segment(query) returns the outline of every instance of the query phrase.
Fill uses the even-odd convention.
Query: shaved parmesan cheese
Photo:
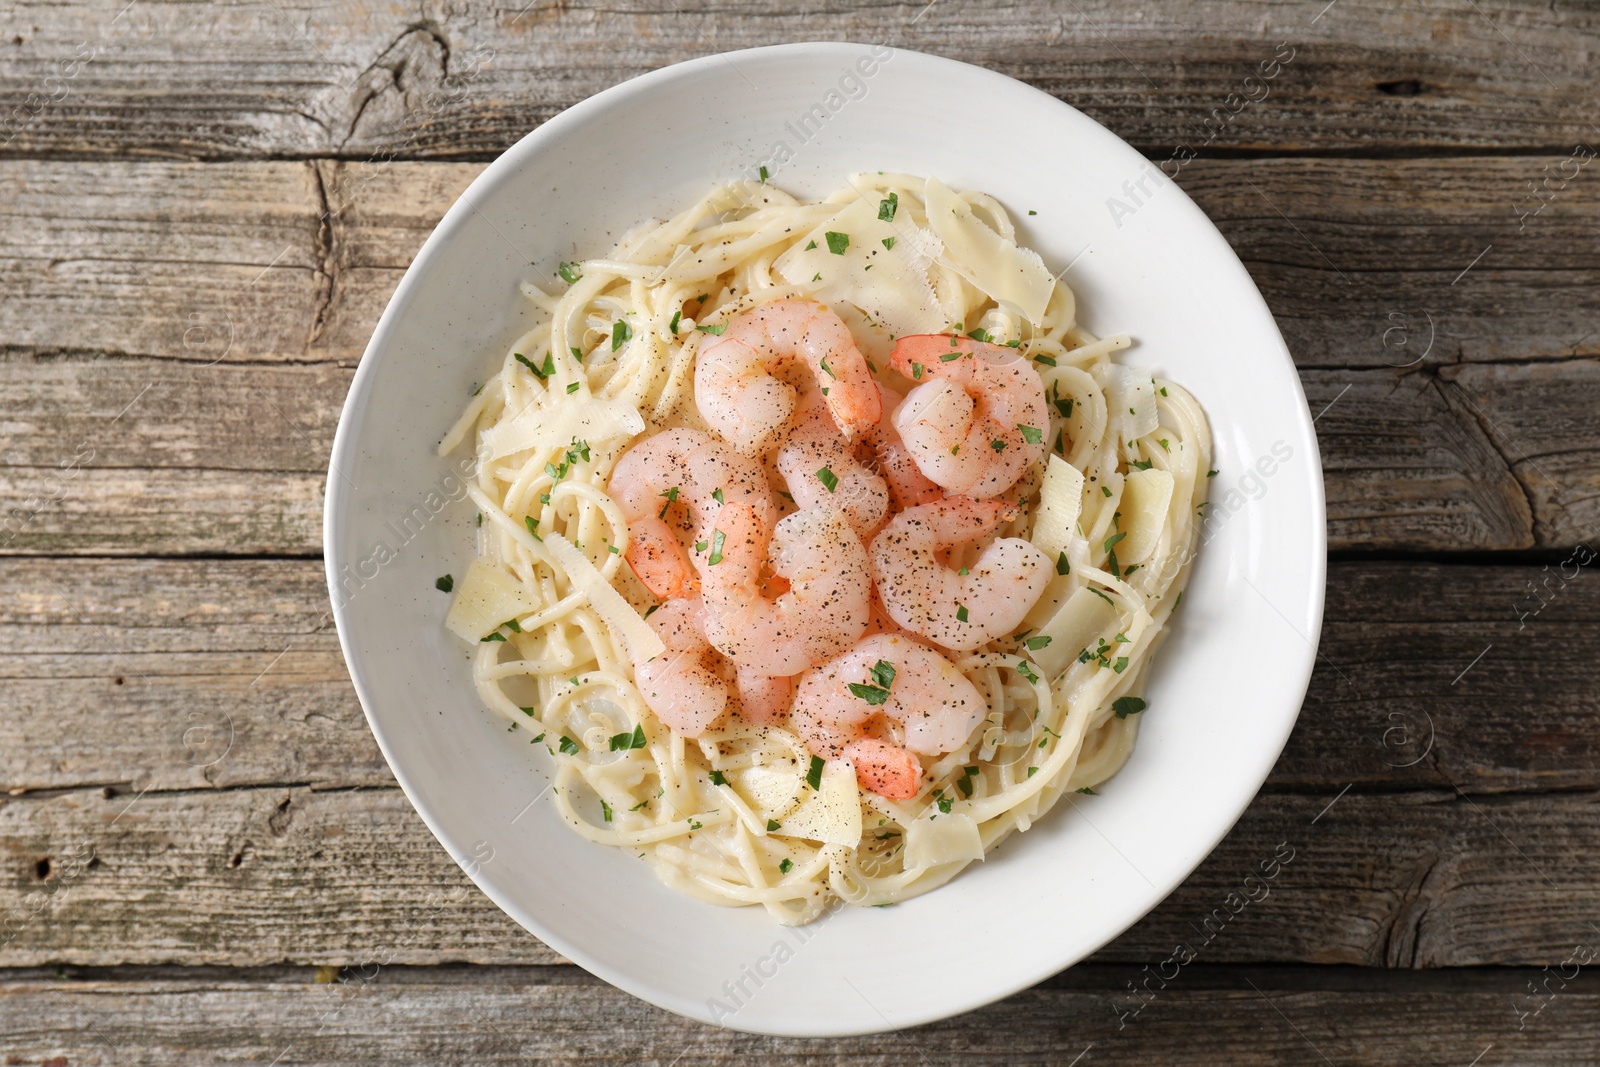
[[[560,534],[550,533],[543,536],[543,543],[574,588],[582,592],[598,615],[621,640],[634,661],[646,660],[660,654],[665,647],[660,637],[638,613],[609,583],[604,576],[582,553]]]
[[[1158,426],[1155,385],[1148,373],[1113,363],[1096,365],[1091,372],[1104,391],[1109,414],[1124,440],[1130,442],[1155,431]]]
[[[1050,637],[1049,643],[1031,651],[1031,657],[1045,672],[1045,676],[1052,679],[1065,671],[1085,648],[1096,644],[1097,638],[1114,633],[1120,619],[1117,609],[1088,587],[1078,587],[1034,636]]]
[[[1130,471],[1126,478],[1120,509],[1123,514],[1122,523],[1128,535],[1119,548],[1118,557],[1127,565],[1144,563],[1155,547],[1164,528],[1174,489],[1174,478],[1170,472],[1156,468]]]
[[[1080,512],[1085,479],[1083,472],[1053,453],[1049,456],[1040,494],[1040,504],[1036,515],[1031,541],[1054,561],[1067,548]]]
[[[860,795],[854,766],[850,760],[836,760],[825,764],[821,777],[820,788],[783,820],[779,834],[853,847],[859,845],[863,831]]]
[[[504,568],[481,557],[473,560],[463,578],[457,583],[455,597],[445,620],[445,627],[467,642],[476,643],[508,620],[530,613],[540,606],[540,599]]]
[[[810,291],[815,298],[831,305],[841,301],[854,305],[870,319],[898,336],[943,330],[948,321],[927,278],[928,267],[941,250],[935,237],[903,219],[893,224],[877,218],[878,202],[858,198],[833,215],[777,260],[774,268],[785,280]],[[830,246],[829,233],[848,237],[848,244],[837,254],[838,238]]]
[[[978,826],[972,816],[963,812],[926,819],[917,819],[906,826],[903,864],[907,870],[926,868],[949,863],[983,860],[984,853]]]
[[[804,777],[798,773],[761,766],[726,771],[725,776],[738,793],[749,803],[762,820],[783,818],[798,805],[805,790]]]
[[[612,438],[636,436],[644,431],[645,423],[637,408],[630,402],[617,398],[606,399],[583,392],[568,397],[564,395],[548,405],[532,405],[508,419],[503,420],[482,435],[489,448],[492,459],[529,449],[550,451],[567,446],[575,437],[597,447]]]
[[[1014,308],[1030,321],[1036,323],[1042,321],[1056,281],[1037,254],[1006,239],[975,216],[966,202],[935,177],[926,180],[924,196],[929,226],[945,246],[944,260],[969,282],[998,302]]]

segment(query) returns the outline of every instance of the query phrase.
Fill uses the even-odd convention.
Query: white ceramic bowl
[[[555,950],[626,991],[675,1012],[743,1030],[790,1035],[845,1035],[908,1026],[963,1012],[1022,989],[1085,957],[1129,927],[1182,881],[1230,829],[1267,775],[1293,726],[1313,664],[1324,596],[1324,503],[1315,436],[1293,365],[1268,309],[1228,244],[1184,193],[1117,136],[1050,96],[994,72],[923,54],[833,43],[781,46],[707,57],[654,72],[596,95],[530,133],[482,173],[427,240],[383,315],[354,379],[332,450],[326,509],[326,559],[343,652],[372,728],[398,780],[431,830],[492,900]],[[745,175],[764,162],[776,183],[799,195],[825,195],[852,172],[878,169],[938,175],[953,187],[986,190],[1012,210],[1022,240],[1067,274],[1089,329],[1135,336],[1128,362],[1156,368],[1190,388],[1209,413],[1215,438],[1214,522],[1174,628],[1151,672],[1141,736],[1130,762],[1097,798],[1072,796],[1035,827],[941,889],[890,909],[845,908],[800,931],[781,929],[761,909],[720,909],[673,893],[629,852],[592,845],[571,833],[540,798],[549,779],[548,756],[481,707],[470,681],[468,651],[440,625],[450,600],[433,589],[436,576],[463,573],[473,553],[472,518],[452,461],[435,458],[433,445],[527,320],[516,286],[525,275],[549,281],[559,261],[604,253],[627,226],[682,209],[714,183]]]

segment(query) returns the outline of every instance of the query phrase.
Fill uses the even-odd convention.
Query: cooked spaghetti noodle
[[[1065,794],[1100,785],[1128,760],[1138,730],[1146,671],[1189,576],[1210,464],[1210,434],[1202,409],[1177,385],[1112,363],[1128,336],[1095,338],[1078,324],[1072,290],[1047,275],[1022,297],[1008,271],[1035,271],[1008,215],[992,198],[901,175],[866,174],[820,202],[802,202],[765,183],[720,186],[678,217],[631,231],[608,256],[560,266],[564,292],[523,286],[542,321],[516,343],[440,444],[440,454],[475,441],[479,557],[460,585],[447,625],[476,647],[473,671],[481,700],[554,758],[553,803],[564,821],[590,841],[634,850],[671,887],[719,905],[761,904],[783,923],[810,922],[836,897],[855,904],[893,904],[939,886],[1016,830],[1026,830]],[[634,681],[633,660],[653,638],[643,619],[656,603],[628,567],[629,522],[606,488],[619,457],[637,440],[668,427],[705,428],[694,399],[695,356],[739,313],[785,296],[822,300],[843,318],[878,377],[889,378],[887,355],[898,334],[949,332],[1015,348],[1039,375],[1049,402],[1048,455],[1004,495],[1021,508],[995,535],[1032,538],[1056,565],[1048,586],[1020,630],[948,658],[988,702],[987,715],[961,746],[925,761],[921,789],[907,801],[858,790],[861,838],[848,842],[784,830],[822,789],[817,760],[794,729],[729,715],[692,740],[652,715]],[[811,269],[817,255],[837,254],[838,218],[875,217],[886,227],[866,262],[842,280]],[[936,186],[966,231],[928,213]],[[952,549],[951,567],[975,560],[982,543]],[[1035,297],[1032,319],[1018,308]]]

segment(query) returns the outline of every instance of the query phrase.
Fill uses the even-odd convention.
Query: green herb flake
[[[959,621],[964,623],[968,621],[969,615],[968,610],[964,604],[957,603],[957,609],[956,616]]]
[[[781,829],[781,825],[776,819],[768,818],[766,825],[767,832],[775,832]]]
[[[999,453],[1004,451],[1007,446],[1007,442],[998,438],[991,441],[991,446],[995,452]]]
[[[1058,365],[1056,359],[1052,356],[1040,354],[1033,357],[1033,361],[1049,367],[1055,367]]]
[[[613,817],[613,810],[603,798],[601,801],[603,816],[605,822],[611,822]]]
[[[848,234],[832,231],[825,232],[825,237],[830,253],[837,255],[843,255],[850,245],[850,238]]]
[[[719,336],[723,334],[727,325],[725,322],[711,325],[696,325],[695,330],[714,336]]]
[[[569,262],[563,262],[559,264],[558,272],[559,276],[565,281],[570,284],[574,283],[582,277],[582,272],[580,264]]]
[[[792,859],[785,857],[779,862],[779,869],[781,873],[786,874],[790,872],[794,866]]]
[[[888,196],[880,201],[878,217],[881,221],[890,222],[894,220],[898,206],[898,194],[892,191]]]
[[[812,250],[818,248],[817,244],[815,240],[811,240],[805,248],[806,251]]]
[[[837,376],[828,364],[825,356],[819,361],[820,367],[831,379],[837,379]]]
[[[1100,597],[1115,608],[1115,602],[1102,591],[1091,587],[1087,587],[1091,593]]]
[[[611,337],[611,350],[614,352],[621,348],[623,344],[632,338],[632,330],[628,323],[622,320],[618,320],[613,325]]]
[[[518,709],[530,717],[536,717],[536,708],[529,706],[524,706]]]
[[[766,166],[763,165],[759,167],[760,182],[764,184],[769,180],[769,172]]]
[[[1124,672],[1129,664],[1129,657],[1124,656],[1117,659],[1112,667],[1114,671],[1119,674]]]
[[[958,351],[942,354],[940,357],[941,362],[950,362],[961,358],[965,353]]]
[[[578,391],[580,387],[580,382],[575,381],[566,385],[566,393],[570,395]]]
[[[853,695],[873,706],[880,706],[886,703],[889,696],[888,690],[877,686],[855,683],[849,683],[848,688]]]
[[[1112,706],[1117,718],[1123,719],[1132,714],[1136,714],[1146,709],[1147,703],[1140,697],[1124,696],[1114,701]]]
[[[446,593],[452,592],[454,583],[452,575],[447,574],[436,579],[435,586],[437,590]]]
[[[720,505],[726,503],[725,496],[723,491],[720,487],[712,492],[712,498]]]
[[[1063,550],[1059,555],[1056,564],[1056,571],[1058,575],[1066,575],[1070,574],[1071,568],[1066,554]]]
[[[694,549],[697,554],[704,553],[709,544],[704,541],[697,541],[694,545]]]
[[[658,495],[668,501],[663,506],[657,517],[663,520],[670,506],[678,500],[680,491],[679,487],[672,487]]]
[[[709,779],[714,785],[721,786],[726,786],[728,782],[722,771],[713,769],[709,773]]]
[[[669,324],[670,331],[675,337],[678,333],[682,314],[681,309],[675,312]]]
[[[1017,428],[1021,434],[1025,442],[1029,444],[1041,444],[1043,439],[1041,430],[1034,427],[1019,424]]]
[[[708,565],[716,565],[724,560],[723,551],[726,538],[725,532],[718,530],[714,530],[711,545],[711,550],[708,560]]]
[[[1107,486],[1100,486],[1101,490],[1103,494],[1106,498],[1110,498],[1112,495],[1111,489]]]
[[[564,734],[560,739],[559,744],[559,749],[562,753],[569,754],[577,754],[579,751],[579,746],[574,740]]]
[[[882,239],[881,243],[886,250],[892,250],[895,244],[896,240],[893,236]]]
[[[825,466],[816,472],[816,477],[830,493],[835,492],[838,484],[838,478],[830,468]]]
[[[1025,645],[1030,650],[1039,650],[1048,646],[1052,641],[1052,637],[1048,635],[1039,635],[1026,640]]]
[[[879,659],[870,670],[870,675],[876,684],[886,689],[890,688],[896,675],[896,669],[890,662]]]
[[[1095,789],[1085,786],[1087,787],[1081,787],[1075,791],[1079,794],[1094,796],[1099,795]]]
[[[953,806],[953,798],[941,798],[937,801],[937,805],[941,814],[950,814]]]
[[[920,380],[923,376],[925,369],[924,364],[915,361],[912,365],[912,376],[914,380]]]
[[[1211,478],[1215,477],[1219,472],[1214,469],[1207,471],[1206,477]]]
[[[584,356],[582,349],[576,346],[572,346],[569,350],[575,361],[582,363]]]
[[[506,642],[507,638],[504,634],[496,630],[481,639],[480,643]]]
[[[537,527],[538,521],[533,515],[527,515],[524,520],[527,528],[531,535],[537,540],[542,542],[542,538],[538,532]]]
[[[822,771],[825,763],[820,757],[812,756],[806,778],[807,783],[814,790],[820,789]]]
[[[967,336],[982,343],[993,343],[993,338],[991,334],[983,328],[979,327],[967,332]]]

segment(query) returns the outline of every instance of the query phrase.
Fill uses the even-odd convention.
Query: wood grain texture
[[[805,40],[853,40],[948,55],[1018,77],[1079,107],[1140,147],[1162,150],[1186,142],[1215,149],[1492,148],[1563,145],[1593,135],[1589,62],[1600,34],[1600,18],[1589,7],[1516,0],[1485,11],[1468,2],[1417,8],[1347,0],[1325,14],[1305,3],[1190,0],[1137,11],[1103,0],[1064,7],[1038,0],[927,5],[886,0],[770,9],[706,0],[666,8],[633,2],[605,7],[545,0],[499,6],[482,3],[371,4],[351,9],[260,1],[204,7],[146,0],[131,10],[82,0],[60,5],[29,5],[0,50],[0,95],[17,108],[2,133],[7,152],[102,157],[126,153],[197,158],[327,155],[429,158],[494,155],[552,115],[610,85],[673,62],[744,47]],[[1211,136],[1203,123],[1234,94],[1261,95],[1245,78],[1276,53],[1293,57],[1266,85],[1266,97]]]
[[[395,788],[326,792],[262,788],[213,792],[104,795],[102,789],[11,799],[0,810],[0,915],[5,916],[0,966],[152,964],[216,965],[412,963],[551,963],[558,958],[474,889]],[[1205,963],[1284,962],[1414,968],[1559,964],[1575,944],[1593,941],[1592,915],[1600,901],[1600,802],[1593,793],[1477,798],[1438,793],[1261,795],[1214,853],[1151,914],[1093,958],[1153,968],[1184,944]],[[514,848],[503,824],[483,829],[489,847]],[[1015,917],[1019,937],[1040,919],[1023,908]],[[1137,865],[1142,843],[1124,840],[1116,846]],[[1276,856],[1281,863],[1274,878],[1261,880]]]
[[[37,792],[110,784],[129,792],[295,784],[324,789],[393,785],[352,692],[331,623],[319,561],[47,559],[0,560],[0,681],[8,695],[8,714],[0,717],[0,791]],[[1395,562],[1332,564],[1318,663],[1297,729],[1269,781],[1269,789],[1335,792],[1347,785],[1374,790],[1462,788],[1476,794],[1600,789],[1600,700],[1593,688],[1593,651],[1600,642],[1600,588],[1592,558],[1579,553],[1545,566],[1451,566]],[[1206,625],[1201,605],[1181,625]]]
[[[0,213],[0,289],[16,295],[0,305],[0,406],[10,428],[0,469],[1,551],[35,553],[315,553],[320,540],[320,495],[329,446],[352,365],[413,251],[477,168],[474,164],[64,164],[0,163],[12,208]],[[1315,412],[1327,482],[1333,548],[1469,550],[1572,546],[1600,529],[1600,468],[1591,413],[1597,400],[1595,315],[1595,200],[1573,194],[1530,221],[1527,233],[1462,274],[1480,240],[1508,226],[1510,197],[1530,161],[1271,161],[1196,161],[1182,177],[1240,250],[1283,323]]]
[[[1599,1003],[1588,979],[1578,979],[1519,1031],[1512,996],[1545,976],[1537,971],[1491,971],[1474,981],[1378,980],[1282,968],[1221,969],[1195,965],[1130,1021],[1118,1024],[1130,1000],[1115,970],[1087,967],[979,1011],[902,1033],[827,1041],[747,1035],[713,1028],[663,1012],[585,977],[535,968],[358,971],[333,984],[315,984],[309,970],[231,976],[142,973],[136,977],[15,975],[0,983],[0,1014],[17,1020],[0,1039],[0,1050],[26,1064],[64,1055],[69,1063],[164,1067],[220,1063],[433,1065],[440,1063],[601,1065],[743,1064],[773,1062],[880,1067],[905,1063],[967,1065],[1170,1064],[1263,1067],[1292,1063],[1439,1063],[1496,1065],[1533,1062],[1559,1067],[1591,1064]]]

